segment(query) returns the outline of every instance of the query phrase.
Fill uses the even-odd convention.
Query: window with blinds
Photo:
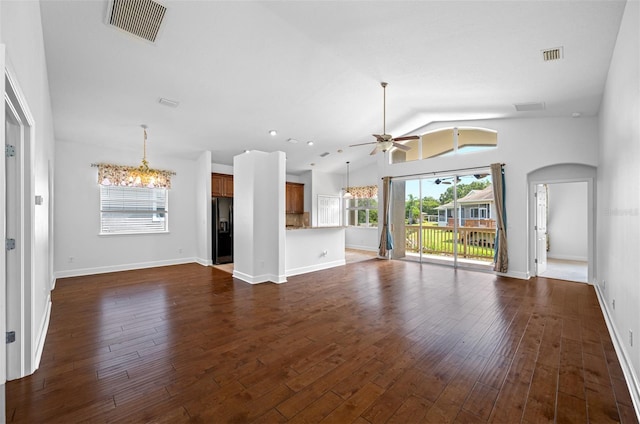
[[[100,211],[101,221],[100,234],[124,234],[147,233],[160,233],[168,231],[168,191],[163,188],[151,188],[116,186],[104,186],[100,185]]]

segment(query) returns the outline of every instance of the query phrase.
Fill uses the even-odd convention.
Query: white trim
[[[39,367],[48,331],[51,311],[52,305],[50,293],[48,294],[46,308],[38,333],[38,335],[35,346],[35,353],[34,357],[32,370],[28,373],[30,374],[34,373]]]
[[[210,259],[195,258],[195,262],[203,266],[211,266],[213,265],[213,261]]]
[[[286,276],[279,276],[271,274],[264,274],[256,276],[253,276],[234,270],[232,276],[250,284],[257,284],[270,282],[274,283],[279,284],[287,282]]]
[[[630,360],[619,335],[609,313],[608,306],[598,284],[593,284],[597,295],[598,301],[604,317],[613,345],[624,375],[632,400],[638,421],[640,421],[640,383],[636,377],[637,373],[635,371],[631,360]]]
[[[340,260],[333,261],[331,262],[327,262],[296,268],[285,270],[285,273],[287,277],[327,269],[339,266],[345,265],[346,263],[345,258]]]
[[[374,252],[378,252],[378,249],[376,248],[372,248],[371,246],[351,245],[345,245],[345,249],[352,249],[365,251]]]
[[[566,255],[548,254],[547,257],[549,259],[567,260],[572,261],[577,261],[588,262],[588,257],[578,256]]]
[[[64,278],[89,275],[133,270],[159,267],[164,266],[177,265],[189,263],[200,263],[194,258],[181,258],[179,259],[136,263],[102,267],[75,269],[74,270],[60,271],[56,272],[56,278]]]
[[[528,280],[532,277],[531,276],[529,272],[517,272],[509,271],[506,273],[494,272],[496,275],[504,277],[513,278],[524,280]]]

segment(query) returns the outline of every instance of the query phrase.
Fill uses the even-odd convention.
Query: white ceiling
[[[347,145],[375,141],[371,134],[382,132],[382,81],[387,81],[387,132],[399,137],[435,121],[503,117],[597,115],[608,68],[625,2],[612,1],[161,1],[168,9],[158,40],[154,45],[105,24],[107,1],[76,1],[41,0],[42,17],[56,139],[122,148],[132,151],[131,165],[139,161],[142,148],[142,123],[149,125],[149,160],[152,166],[154,154],[194,158],[203,150],[211,150],[215,163],[232,164],[233,157],[246,149],[287,152],[287,172],[296,174],[313,168],[327,172],[344,172],[346,160],[356,169],[374,160],[368,155],[373,146],[351,147]],[[514,103],[544,102],[547,108],[541,112],[515,112]],[[541,50],[563,46],[563,60],[544,63]],[[175,109],[157,103],[161,97],[181,102]],[[278,136],[268,136],[269,129],[278,129]],[[296,145],[287,142],[288,137],[300,140]]]

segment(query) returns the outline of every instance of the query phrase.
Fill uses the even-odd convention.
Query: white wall
[[[397,164],[389,164],[385,163],[386,155],[378,155],[378,172],[380,178],[386,175],[397,176],[444,171],[475,167],[483,167],[496,162],[505,163],[505,175],[509,268],[508,275],[518,278],[529,278],[528,213],[527,174],[533,170],[558,163],[577,163],[595,166],[597,162],[597,146],[598,122],[596,118],[532,118],[528,119],[503,119],[442,123],[433,124],[418,130],[423,132],[439,128],[449,128],[455,126],[472,126],[498,130],[498,147],[489,151],[448,156]]]
[[[588,208],[587,195],[587,182],[576,182],[574,183],[556,183],[548,185],[548,225],[547,230],[549,238],[549,246],[548,257],[558,259],[588,261],[588,236],[587,213]]]
[[[55,272],[58,277],[83,275],[196,261],[198,256],[197,219],[196,207],[201,204],[197,198],[204,195],[198,192],[196,178],[202,178],[203,172],[196,172],[199,164],[195,161],[148,155],[149,164],[155,168],[172,170],[177,173],[172,178],[172,186],[168,196],[169,208],[168,217],[169,234],[115,235],[99,236],[99,187],[97,183],[97,168],[91,167],[92,163],[104,162],[126,165],[138,165],[140,152],[119,150],[93,146],[85,143],[58,141],[56,145],[55,210],[56,215],[55,230]]]
[[[35,195],[43,195],[43,205],[35,207],[32,234],[32,292],[33,296],[29,303],[32,307],[30,313],[32,333],[30,343],[34,350],[30,353],[29,365],[37,366],[37,357],[44,342],[50,302],[50,292],[54,282],[50,264],[50,254],[53,242],[50,233],[50,215],[49,206],[53,203],[54,195],[49,189],[49,168],[54,166],[54,138],[51,106],[42,31],[39,2],[0,2],[0,42],[6,46],[6,65],[15,78],[34,120],[33,165],[31,187],[25,195],[27,199],[34,199]],[[4,209],[0,218],[4,223]]]
[[[640,411],[640,348],[640,285],[638,281],[640,274],[640,148],[640,4],[636,1],[627,1],[608,75],[600,113],[600,137],[597,188],[598,290],[604,301],[606,315],[614,330],[614,341],[626,360],[622,365],[628,378],[632,383],[632,393],[637,411]],[[634,345],[630,344],[629,331],[633,331]],[[616,302],[615,310],[612,305],[614,298]]]
[[[308,229],[295,229],[286,231],[285,271],[287,276],[297,275],[343,265],[345,264],[345,243],[344,228],[334,228]]]

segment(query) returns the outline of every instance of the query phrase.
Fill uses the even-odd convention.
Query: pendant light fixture
[[[343,196],[344,199],[349,199],[353,198],[353,196],[350,192],[349,179],[349,166],[350,162],[348,161],[346,162],[347,166],[347,185],[345,189],[345,192]]]
[[[171,176],[176,175],[173,171],[154,169],[150,168],[146,157],[147,131],[147,125],[141,125],[143,132],[143,157],[140,166],[136,167],[102,163],[91,165],[98,167],[98,183],[106,186],[111,185],[135,187],[158,188],[171,188]]]

